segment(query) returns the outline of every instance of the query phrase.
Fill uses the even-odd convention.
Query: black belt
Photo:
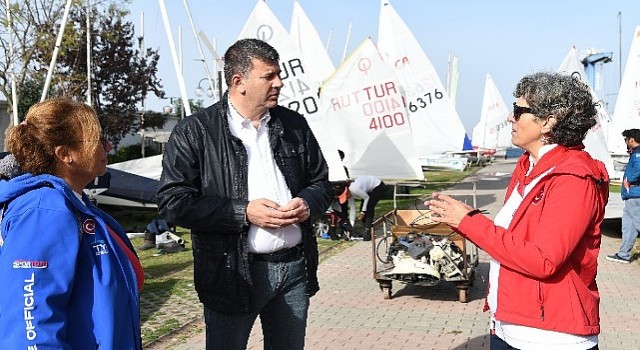
[[[303,256],[303,244],[299,244],[293,247],[286,248],[270,253],[249,253],[249,257],[254,261],[273,262],[286,262],[294,260]]]

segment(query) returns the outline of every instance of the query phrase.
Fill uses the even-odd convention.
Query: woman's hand
[[[439,193],[434,193],[432,196],[433,199],[424,202],[425,206],[431,209],[435,215],[431,216],[433,221],[445,223],[455,228],[457,228],[464,217],[470,212],[474,210],[473,208],[464,203],[454,199],[450,196]]]

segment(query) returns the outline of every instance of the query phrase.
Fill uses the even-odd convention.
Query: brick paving
[[[324,260],[319,267],[321,291],[311,299],[305,348],[312,350],[347,349],[488,349],[487,323],[488,315],[482,312],[488,273],[488,256],[481,251],[475,279],[469,290],[468,303],[460,303],[454,284],[446,281],[430,287],[403,284],[393,281],[393,299],[385,300],[373,276],[372,249],[370,242],[355,242],[343,251]],[[597,280],[601,295],[601,320],[600,349],[640,349],[640,280],[640,262],[636,261],[628,265],[607,262],[603,257],[616,251],[620,242],[619,221],[608,221],[604,228]],[[464,181],[477,181],[477,206],[488,210],[491,217],[499,210],[506,184],[514,166],[513,162],[501,161],[488,166]],[[192,292],[182,296],[190,317],[185,318],[183,329],[145,348],[182,350],[191,349],[204,349],[204,327],[201,315],[201,306]],[[248,349],[263,349],[259,320],[251,333]],[[167,310],[168,314],[176,315],[180,310]]]
[[[156,334],[162,334],[166,333],[165,327],[170,326],[174,328],[178,328],[198,320],[202,317],[202,307],[198,300],[193,283],[188,283],[176,284],[176,279],[185,277],[192,282],[193,271],[192,265],[185,269],[168,277],[164,285],[166,289],[159,289],[153,293],[145,293],[141,298],[140,304],[143,333],[148,336]]]

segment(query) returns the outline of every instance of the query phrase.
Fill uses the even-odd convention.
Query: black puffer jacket
[[[201,301],[206,307],[223,312],[249,312],[253,310],[251,280],[246,239],[249,225],[245,218],[248,194],[248,164],[247,153],[242,141],[230,133],[227,117],[227,93],[222,101],[181,121],[173,130],[163,158],[163,171],[157,196],[160,215],[169,222],[191,229],[193,245],[195,287]],[[318,259],[317,242],[311,230],[311,222],[325,212],[331,201],[331,189],[328,179],[328,168],[317,143],[304,117],[288,109],[278,106],[270,110],[269,137],[275,160],[283,174],[293,197],[303,198],[310,207],[311,217],[301,225],[307,268],[308,293],[313,296],[318,290],[317,271]]]

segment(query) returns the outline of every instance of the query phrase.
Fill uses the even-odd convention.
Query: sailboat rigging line
[[[215,88],[207,62],[205,58],[201,43],[198,36],[190,10],[187,0],[183,0],[184,7],[189,20],[193,35],[196,42],[199,54],[204,67],[207,79],[210,87],[212,91],[215,91]]]

